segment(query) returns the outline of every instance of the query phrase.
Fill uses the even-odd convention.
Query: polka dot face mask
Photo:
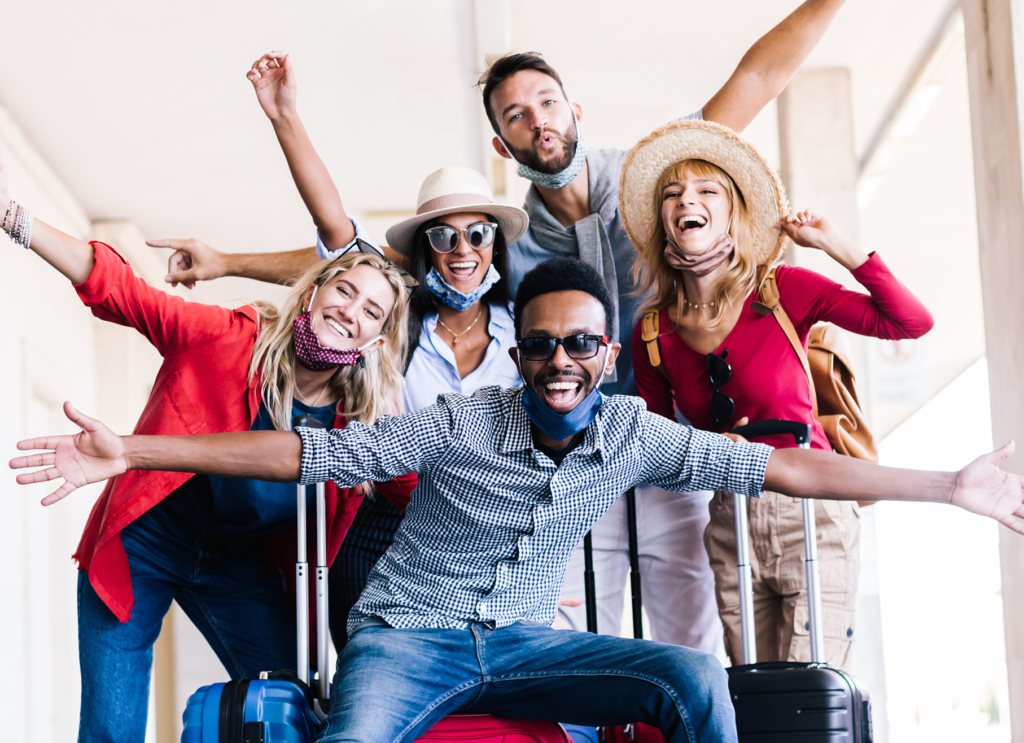
[[[297,358],[303,366],[312,371],[324,371],[341,366],[363,365],[363,351],[384,337],[379,335],[361,347],[342,350],[323,346],[312,327],[311,310],[293,320],[293,342]],[[316,288],[310,300],[310,308],[316,291]]]

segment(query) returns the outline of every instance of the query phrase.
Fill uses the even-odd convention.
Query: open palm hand
[[[1016,532],[1024,536],[1024,485],[1020,476],[1002,471],[997,465],[1013,453],[1015,445],[1011,440],[1000,449],[978,458],[958,472],[950,502],[974,513],[992,518]]]
[[[42,505],[51,505],[83,486],[108,479],[126,471],[127,463],[123,440],[101,423],[80,413],[69,403],[65,401],[64,410],[67,417],[83,430],[74,435],[43,437],[21,441],[17,444],[18,450],[48,450],[43,453],[14,458],[10,463],[11,469],[42,468],[33,472],[17,475],[18,484],[29,484],[62,478],[66,481],[55,491],[42,500]]]

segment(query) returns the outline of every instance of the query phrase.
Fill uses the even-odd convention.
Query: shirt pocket
[[[180,421],[184,430],[190,435],[196,435],[202,433],[206,430],[206,421],[205,417],[192,401],[178,372],[174,372],[169,379],[166,388],[166,394],[169,405]]]

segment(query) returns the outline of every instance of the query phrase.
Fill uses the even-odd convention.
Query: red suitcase
[[[464,743],[573,743],[566,732],[558,723],[494,717],[487,715],[453,715],[442,720],[417,740],[432,743],[447,743],[457,741]]]

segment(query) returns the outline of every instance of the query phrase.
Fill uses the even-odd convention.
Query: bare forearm
[[[94,250],[92,246],[49,225],[36,217],[33,222],[30,249],[75,284],[82,284],[88,279],[95,263]],[[7,204],[1,204],[0,219],[7,208]]]
[[[314,247],[296,250],[272,253],[240,254],[222,253],[225,263],[225,275],[252,279],[264,282],[291,285],[303,273],[319,261]]]
[[[127,469],[186,472],[227,477],[237,477],[282,482],[298,481],[301,465],[302,442],[296,433],[275,431],[258,431],[192,436],[174,436],[136,435],[123,437]]]
[[[741,132],[769,102],[779,95],[821,39],[845,0],[807,0],[785,19],[756,42],[747,52],[728,81],[704,107],[704,118],[730,127]]]
[[[355,236],[354,227],[345,212],[337,189],[326,167],[314,147],[297,113],[277,118],[272,121],[276,135],[284,153],[295,184],[325,243],[332,250],[340,248],[352,241]]]
[[[949,503],[956,480],[956,473],[920,471],[884,467],[819,450],[779,449],[771,453],[765,475],[765,489],[794,497],[860,501],[894,500]]]

